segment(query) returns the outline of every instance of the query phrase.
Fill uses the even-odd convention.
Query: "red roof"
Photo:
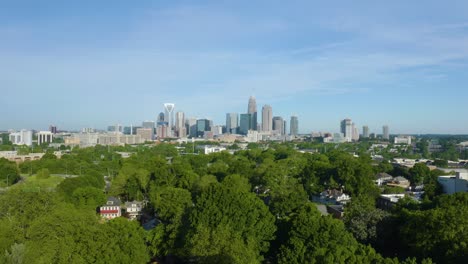
[[[119,210],[100,210],[100,213],[103,214],[115,214],[119,212]]]

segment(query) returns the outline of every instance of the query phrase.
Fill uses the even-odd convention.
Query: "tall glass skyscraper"
[[[298,117],[296,116],[291,116],[290,125],[290,135],[293,136],[297,136],[298,134]]]
[[[251,118],[250,120],[251,124],[250,125],[250,129],[255,130],[257,130],[257,111],[256,100],[254,96],[250,96],[248,106],[248,114],[251,114]]]
[[[247,131],[253,128],[251,128],[252,121],[251,123],[252,115],[247,113],[248,114],[241,114],[240,117],[240,124],[239,133],[245,135],[249,132]]]
[[[239,124],[238,117],[238,113],[227,113],[226,116],[226,131],[227,133],[236,134],[238,133],[238,128]]]
[[[269,132],[273,131],[272,130],[272,123],[273,119],[272,112],[272,107],[269,105],[264,105],[262,109],[262,131]]]

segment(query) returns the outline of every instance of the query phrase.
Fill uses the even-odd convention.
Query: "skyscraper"
[[[248,114],[241,114],[240,117],[240,122],[239,133],[245,135],[247,135],[249,129],[250,131],[251,127],[251,121],[252,115],[247,113]]]
[[[272,113],[272,107],[269,105],[264,105],[262,109],[262,131],[269,132],[273,131],[272,130],[272,122],[273,118]]]
[[[227,133],[236,134],[238,133],[238,125],[239,127],[238,114],[236,113],[227,113],[226,116],[226,131]]]
[[[186,137],[187,131],[186,133],[185,122],[185,117],[184,112],[177,112],[176,114],[176,118],[175,129],[177,133],[177,136],[180,138]]]
[[[388,140],[389,140],[389,129],[388,125],[384,125],[383,128],[383,139]]]
[[[355,123],[352,123],[352,140],[354,141],[358,141],[359,139],[359,131],[357,127],[356,128]]]
[[[150,128],[154,130],[155,126],[155,122],[153,121],[146,121],[142,122],[142,128]]]
[[[157,119],[157,123],[159,124],[165,122],[165,116],[163,112],[160,112]]]
[[[196,124],[197,130],[197,136],[200,137],[204,136],[204,133],[208,131],[211,131],[210,122],[210,120],[206,119],[198,119],[197,122],[197,126]]]
[[[290,135],[293,136],[297,136],[298,134],[298,117],[296,116],[291,116],[290,125]]]
[[[341,121],[341,132],[347,142],[351,142],[353,137],[353,127],[351,119],[347,118]]]
[[[369,138],[369,127],[367,126],[363,126],[363,135],[362,133],[363,138]]]
[[[186,129],[187,133],[191,136],[189,137],[196,137],[197,135],[197,122],[196,118],[188,118],[185,121]]]
[[[169,132],[168,135],[170,138],[172,135],[172,130],[174,126],[174,112],[175,104],[171,103],[165,103],[164,106],[165,110],[164,121],[168,123]]]
[[[274,118],[273,116],[272,126],[273,124],[273,131],[278,134],[284,135],[284,122],[283,118],[279,116],[275,116]]]
[[[248,114],[251,114],[251,118],[250,120],[251,124],[250,125],[250,129],[255,130],[257,130],[257,111],[256,100],[254,96],[250,96],[248,106]]]

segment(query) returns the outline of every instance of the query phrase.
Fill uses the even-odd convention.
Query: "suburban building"
[[[52,143],[53,139],[53,133],[49,131],[41,131],[36,134],[37,135],[37,139],[38,145],[41,145],[45,143]]]
[[[204,149],[204,153],[207,154],[215,153],[223,151],[227,150],[226,149],[225,147],[215,146],[205,146]]]
[[[457,174],[455,175],[439,176],[438,179],[439,184],[441,184],[443,189],[444,193],[448,194],[452,194],[458,192],[468,192],[468,173],[457,172]]]
[[[389,182],[393,180],[393,176],[390,175],[386,173],[379,173],[374,176],[374,180],[376,184],[376,185],[380,186],[384,184],[385,183]]]
[[[121,203],[119,199],[115,197],[109,197],[107,200],[106,205],[101,206],[99,210],[100,215],[104,218],[110,220],[121,216]]]
[[[410,185],[410,181],[407,179],[401,176],[400,176],[393,178],[394,179],[390,182],[386,184],[389,186],[398,187],[406,188],[405,189],[409,187]]]
[[[351,197],[348,195],[339,190],[335,189],[329,189],[320,193],[320,201],[325,203],[344,204],[351,200]]]
[[[394,138],[394,144],[402,144],[411,145],[412,140],[411,136],[399,136]]]
[[[126,202],[125,204],[126,212],[129,218],[133,220],[138,219],[141,215],[141,214],[143,207],[143,203],[139,201],[134,201],[130,202]]]
[[[383,210],[388,210],[392,208],[399,200],[405,197],[405,194],[382,194],[377,200],[377,207]]]

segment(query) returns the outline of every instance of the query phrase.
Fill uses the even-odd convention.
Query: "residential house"
[[[130,202],[126,202],[125,204],[126,212],[129,218],[132,220],[138,219],[141,215],[142,210],[143,206],[143,203],[139,201],[134,201]]]
[[[392,180],[393,178],[392,176],[386,173],[379,173],[374,176],[374,181],[376,185],[380,186]]]
[[[335,218],[340,219],[342,219],[344,214],[344,206],[342,205],[326,205],[327,213],[331,215]]]
[[[101,206],[99,212],[102,217],[109,220],[121,216],[121,203],[119,199],[115,197],[109,197],[107,200],[106,205]]]
[[[388,210],[392,208],[399,200],[405,197],[405,194],[382,194],[377,200],[377,207],[383,210]]]
[[[331,189],[333,190],[328,189],[320,193],[320,200],[323,202],[328,203],[341,204],[345,204],[351,199],[350,196],[346,194],[341,191],[336,189]]]
[[[407,179],[401,176],[400,176],[393,178],[394,179],[390,182],[386,184],[389,186],[398,187],[401,187],[407,189],[410,185],[410,181]]]

